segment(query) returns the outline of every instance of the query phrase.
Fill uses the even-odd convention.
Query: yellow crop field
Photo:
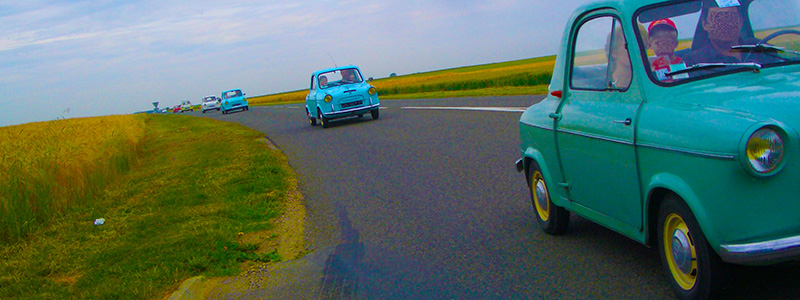
[[[458,68],[377,79],[370,83],[378,89],[381,99],[396,99],[410,96],[417,97],[428,95],[451,95],[456,96],[487,95],[492,94],[481,92],[486,89],[495,92],[499,89],[504,89],[504,95],[526,94],[532,90],[546,91],[555,62],[555,56],[544,57]],[[308,93],[307,89],[276,94],[248,98],[248,102],[252,105],[258,105],[297,102],[303,102]]]
[[[25,124],[0,128],[0,217],[0,241],[22,237],[33,228],[44,223],[51,217],[66,209],[71,205],[88,197],[116,174],[127,170],[136,153],[140,140],[144,135],[145,121],[143,117],[134,115],[70,119]]]

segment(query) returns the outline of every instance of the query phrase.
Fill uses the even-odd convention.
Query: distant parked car
[[[373,119],[379,119],[379,100],[376,88],[365,82],[359,69],[354,66],[343,66],[343,67],[321,70],[313,73],[311,77],[310,90],[306,98],[306,112],[309,122],[313,127],[319,121],[323,128],[328,128],[330,120],[353,116],[361,117],[366,113],[370,113]]]
[[[187,101],[183,101],[180,106],[181,110],[181,112],[189,111],[193,111],[193,109],[190,101],[186,100]]]
[[[232,89],[234,90],[229,90],[222,93],[222,100],[220,108],[222,114],[226,114],[234,110],[249,111],[249,105],[245,97],[244,98],[245,94],[239,89]]]
[[[215,96],[216,95],[208,95],[210,96],[206,96],[202,99],[202,103],[201,107],[202,113],[204,113],[209,110],[220,110],[221,103],[221,99],[220,98]]]
[[[172,108],[172,112],[175,113],[181,112],[181,107],[180,105],[176,105]]]
[[[661,0],[595,1],[574,11],[565,29],[546,98],[528,108],[518,120],[522,158],[517,161],[517,170],[525,173],[535,219],[545,233],[556,235],[566,232],[572,213],[602,225],[639,242],[657,248],[662,268],[676,295],[682,299],[707,299],[724,291],[729,264],[764,265],[800,261],[800,113],[800,19],[800,0],[665,1]]]

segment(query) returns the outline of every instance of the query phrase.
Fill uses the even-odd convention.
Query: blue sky
[[[202,97],[239,87],[250,96],[305,89],[312,71],[333,66],[349,64],[359,65],[365,77],[386,78],[390,73],[405,74],[555,54],[566,20],[575,8],[588,1],[510,0],[492,1],[346,1],[38,1],[0,1],[0,106],[0,126],[55,119],[131,113],[152,108],[151,102],[160,101],[160,107],[176,105],[183,99],[198,103]]]

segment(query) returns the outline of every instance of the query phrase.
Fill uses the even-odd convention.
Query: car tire
[[[221,111],[223,115],[228,113],[226,112],[228,111],[223,110],[221,110]]]
[[[570,213],[564,208],[554,205],[552,201],[547,188],[547,184],[544,179],[541,169],[536,161],[531,161],[531,165],[529,169],[528,181],[530,194],[533,208],[538,222],[545,233],[552,235],[559,235],[564,233],[568,229]]]
[[[318,110],[318,115],[320,123],[320,124],[322,127],[323,128],[328,128],[329,126],[329,119],[324,116],[320,110]]]
[[[713,250],[707,241],[690,209],[681,198],[674,194],[670,194],[662,202],[659,207],[657,232],[659,255],[663,269],[673,289],[679,299],[712,299],[718,297],[726,282],[729,268]]]
[[[316,126],[316,118],[315,118],[311,116],[309,111],[306,108],[307,114],[307,115],[309,122],[311,126]]]
[[[202,113],[205,114],[206,112],[206,110],[202,110]]]
[[[372,119],[376,119],[375,120],[379,119],[379,114],[380,116],[379,109],[375,109],[371,111],[371,113]]]

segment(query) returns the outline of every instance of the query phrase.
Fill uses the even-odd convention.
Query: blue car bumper
[[[322,114],[325,118],[330,119],[341,118],[356,115],[363,114],[369,112],[373,110],[379,109],[380,103],[364,106],[353,108],[345,109],[328,113],[322,112]]]

